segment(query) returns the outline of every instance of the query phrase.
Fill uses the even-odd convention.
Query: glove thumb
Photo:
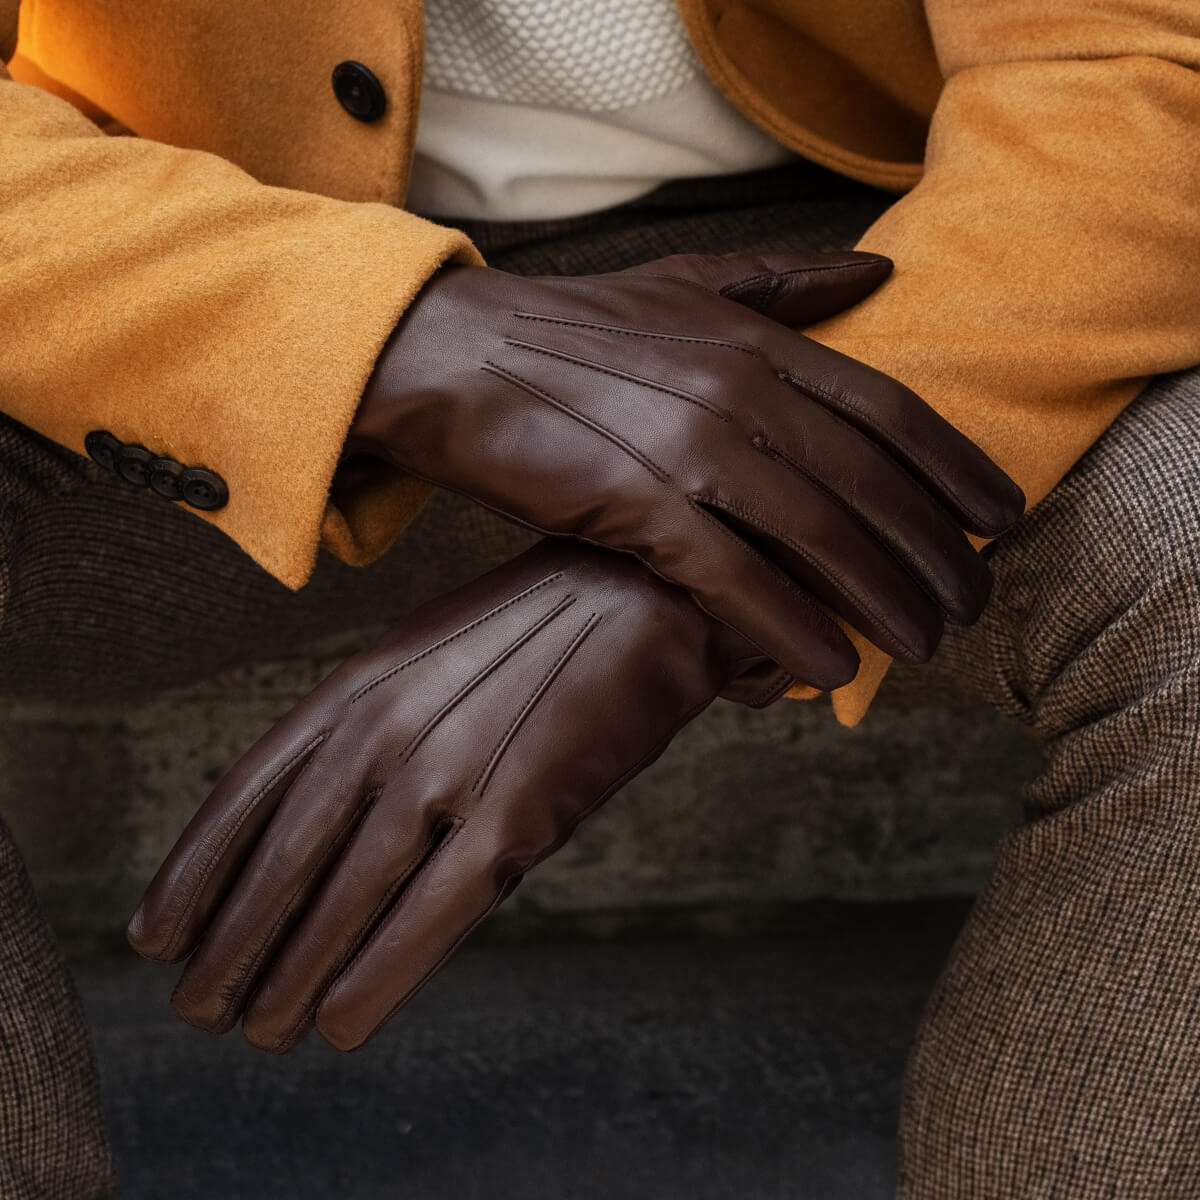
[[[794,329],[809,325],[853,306],[874,291],[892,271],[893,261],[883,256],[860,251],[814,252],[780,252],[757,253],[737,252],[721,256],[680,254],[654,260],[628,269],[627,273],[665,276],[687,280]]]

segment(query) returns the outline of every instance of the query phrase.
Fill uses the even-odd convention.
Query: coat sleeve
[[[425,280],[446,260],[480,261],[466,237],[387,205],[338,201],[303,192],[265,186],[220,157],[132,137],[108,136],[66,101],[10,78],[0,67],[0,407],[7,415],[81,454],[87,433],[100,429],[162,455],[219,472],[229,487],[226,507],[204,515],[283,583],[296,588],[306,581],[321,542],[349,561],[362,561],[382,549],[415,511],[429,489],[399,475],[375,480],[370,491],[330,503],[330,486],[344,437],[371,369],[397,319]],[[15,0],[0,0],[0,50],[13,47]]]
[[[945,83],[932,123],[922,180],[867,232],[860,246],[893,257],[897,270],[875,297],[811,331],[816,338],[905,381],[991,454],[1024,487],[1030,505],[1043,497],[1153,375],[1200,364],[1200,2],[1183,0],[926,0],[927,13]],[[887,668],[887,658],[858,639],[864,662],[858,678],[834,697],[835,711],[846,724],[859,720]]]

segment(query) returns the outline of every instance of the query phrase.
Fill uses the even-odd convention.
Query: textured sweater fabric
[[[231,484],[230,505],[206,517],[293,587],[307,578],[319,539],[349,561],[366,562],[396,536],[425,493],[402,477],[328,504],[328,488],[346,425],[388,329],[429,274],[448,258],[478,261],[462,235],[402,212],[422,74],[424,14],[420,0],[278,0],[267,6],[220,0],[23,0],[0,0],[0,43],[20,35],[10,81],[0,81],[0,406],[10,416],[76,451],[94,427],[221,472]],[[923,0],[676,0],[690,41],[710,79],[744,115],[788,148],[854,178],[905,193],[864,236],[862,246],[895,259],[895,275],[869,300],[809,332],[823,341],[904,381],[997,460],[1037,503],[1154,375],[1200,363],[1200,7],[1195,0]],[[361,125],[340,109],[329,88],[332,66],[349,58],[369,63],[390,98],[383,120]],[[887,657],[865,645],[862,671],[833,699],[841,720],[857,720],[887,667]]]
[[[729,174],[785,162],[792,152],[740,114],[706,77],[672,0],[427,0],[425,72],[408,205],[434,217],[498,220],[545,220],[613,207],[645,194],[667,180]]]

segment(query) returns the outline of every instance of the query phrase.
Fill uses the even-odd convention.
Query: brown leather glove
[[[703,614],[684,592],[657,579],[631,558],[563,539],[541,544],[454,593],[426,604],[380,641],[342,666],[278,723],[233,767],[192,820],[156,876],[129,927],[131,945],[145,957],[171,962],[192,955],[172,1001],[179,1017],[206,1030],[226,1032],[245,1010],[243,1032],[258,1047],[288,1050],[315,1020],[319,1032],[338,1049],[356,1048],[390,1017],[537,863],[562,844],[579,821],[659,755],[677,731],[761,657],[740,636]],[[788,681],[778,670],[755,700],[769,702]]]
[[[346,442],[345,479],[355,479],[365,455],[461,493],[531,527],[632,553],[664,578],[685,587],[706,611],[737,630],[800,680],[826,690],[847,683],[857,671],[857,654],[822,604],[897,659],[924,661],[937,645],[947,619],[968,623],[979,615],[990,589],[990,574],[962,531],[994,537],[1021,515],[1022,492],[975,446],[898,382],[787,328],[832,314],[869,294],[891,269],[888,259],[851,253],[834,255],[675,256],[623,272],[587,277],[522,277],[486,268],[448,266],[432,279],[405,315],[377,364]]]

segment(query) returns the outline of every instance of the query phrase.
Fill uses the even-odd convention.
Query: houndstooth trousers
[[[951,629],[924,677],[980,695],[1034,733],[1045,763],[1024,795],[1024,821],[999,844],[993,869],[929,1000],[907,1069],[900,1131],[902,1200],[1193,1200],[1200,1195],[1200,370],[1156,381],[1048,497],[988,550],[997,582],[988,610],[974,629]],[[304,592],[290,596],[210,528],[100,477],[89,464],[0,418],[0,691],[84,697],[155,688],[203,674],[369,613],[400,574],[421,569],[404,543],[347,587],[348,569],[325,562]],[[111,1194],[95,1076],[80,1009],[6,830],[0,825],[0,1194],[8,1200],[89,1200]],[[846,246],[887,205],[887,197],[804,164],[722,180],[668,186],[645,200],[595,216],[547,223],[465,226],[495,266],[527,273],[601,272],[673,252]],[[509,531],[490,550],[518,551],[527,535]]]

